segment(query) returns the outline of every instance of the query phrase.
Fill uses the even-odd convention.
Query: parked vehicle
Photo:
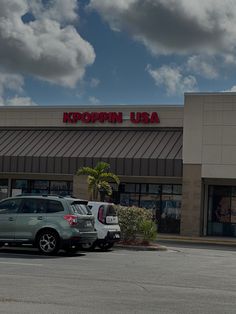
[[[89,201],[88,206],[94,216],[95,220],[95,228],[97,232],[97,238],[95,242],[88,244],[82,246],[91,249],[97,246],[102,249],[106,250],[112,247],[114,243],[120,240],[120,227],[118,223],[118,218],[116,210],[114,204],[110,203],[102,202],[95,202]]]
[[[14,246],[25,244],[30,244],[38,249],[43,253],[49,255],[56,254],[60,248],[69,252],[76,251],[81,244],[91,243],[97,239],[97,234],[94,228],[94,217],[88,211],[86,206],[87,202],[69,197],[43,195],[45,196],[19,196],[6,199],[0,202],[0,246],[6,244]]]

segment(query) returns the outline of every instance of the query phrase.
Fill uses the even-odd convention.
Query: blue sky
[[[235,54],[236,50],[236,3],[231,0],[164,0],[66,0],[10,0],[1,0],[0,8],[0,105],[101,105],[126,104],[183,104],[183,92],[214,91],[236,91],[236,82],[235,78],[236,62]]]

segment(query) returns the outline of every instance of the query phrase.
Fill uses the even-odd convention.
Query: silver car
[[[50,255],[56,254],[60,248],[70,252],[78,250],[79,246],[85,244],[95,241],[97,237],[97,233],[94,228],[94,218],[90,213],[86,205],[88,202],[69,197],[65,197],[45,195],[46,196],[21,196],[5,199],[0,202],[0,247],[5,244],[17,246],[17,245],[28,244],[38,248],[42,253]]]

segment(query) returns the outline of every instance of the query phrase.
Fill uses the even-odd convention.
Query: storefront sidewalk
[[[164,242],[187,243],[204,244],[221,245],[236,246],[236,237],[213,237],[209,236],[195,237],[190,237],[178,235],[168,234],[158,234],[157,239],[157,243],[160,242]]]

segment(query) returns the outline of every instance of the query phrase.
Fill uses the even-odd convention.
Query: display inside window
[[[162,194],[172,194],[172,185],[162,185]]]
[[[208,222],[207,227],[208,225],[207,231],[208,235],[225,236],[235,236],[235,232],[236,216],[236,196],[235,191],[236,191],[235,187],[229,186],[209,186],[208,199]]]
[[[8,180],[2,179],[4,180],[0,180],[0,200],[6,198],[8,195]]]
[[[32,185],[33,189],[38,190],[45,190],[49,189],[49,181],[43,180],[34,180],[33,182],[32,180]]]
[[[182,193],[182,185],[173,185],[173,194],[181,195]]]
[[[148,184],[149,188],[148,192],[151,193],[160,194],[161,188],[161,186],[156,184],[149,184],[149,186]]]
[[[130,184],[128,183],[124,185],[125,191],[126,192],[134,192],[135,194],[136,190],[136,184]]]
[[[39,180],[13,180],[12,183],[12,187],[11,196],[15,196],[23,194],[49,194],[66,195],[70,195],[72,194],[73,186],[73,182],[71,181],[59,181]]]
[[[12,197],[26,193],[28,193],[28,180],[12,180],[12,188],[11,195]]]

